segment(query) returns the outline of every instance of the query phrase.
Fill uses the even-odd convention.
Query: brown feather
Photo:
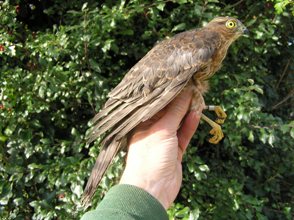
[[[84,195],[82,199],[82,204],[85,205],[89,204],[90,201],[96,190],[97,186],[101,180],[107,168],[111,162],[114,155],[116,155],[118,151],[121,147],[121,145],[125,145],[125,143],[126,137],[125,139],[115,140],[114,140],[109,143],[104,142],[102,150],[101,150],[99,155],[96,160],[95,164],[92,170],[91,178],[90,177],[88,181],[84,191]]]
[[[187,86],[194,86],[200,93],[201,99],[207,85],[206,80],[212,76],[220,67],[222,62],[231,43],[241,35],[239,30],[234,32],[225,27],[226,21],[233,18],[225,17],[221,17],[213,20],[207,24],[204,28],[183,32],[161,42],[156,45],[135,65],[130,70],[123,79],[109,94],[109,98],[104,107],[92,120],[94,124],[91,132],[89,136],[89,142],[93,141],[102,134],[106,134],[102,143],[102,149],[97,159],[86,187],[83,197],[84,204],[89,202],[112,159],[116,155],[118,151],[126,146],[128,135],[138,124],[149,119],[165,107],[169,103]],[[244,27],[237,19],[239,23]]]

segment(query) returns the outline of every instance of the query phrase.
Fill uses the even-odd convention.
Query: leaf
[[[1,142],[5,142],[6,141],[8,137],[3,135],[0,133],[0,140]]]
[[[200,212],[201,213],[199,208],[195,208],[195,209],[191,211],[189,216],[189,220],[198,220],[200,216]]]
[[[88,4],[88,2],[87,2],[83,4],[81,9],[82,11],[86,11]]]
[[[263,89],[259,87],[255,87],[254,90],[259,93],[262,94],[263,94]]]
[[[8,125],[4,131],[4,134],[8,136],[8,137],[12,135],[16,128],[16,124],[10,124],[9,127]]]
[[[89,62],[92,69],[98,73],[102,72],[101,71],[100,65],[93,59],[89,59]]]
[[[285,124],[281,126],[281,130],[283,133],[284,134],[288,132],[289,130],[290,132],[290,128],[288,124],[285,125]]]
[[[294,139],[294,128],[291,128],[290,132],[290,136]]]
[[[127,30],[124,30],[120,33],[124,35],[130,36],[134,35],[134,30],[130,29],[125,29]]]
[[[171,32],[175,32],[185,30],[186,26],[186,23],[181,23],[173,27],[173,30],[172,28]]]
[[[274,6],[278,14],[281,14],[283,12],[284,8],[284,5],[281,1],[280,3],[276,3],[275,6]]]
[[[273,148],[273,144],[275,140],[275,136],[272,134],[270,134],[268,138],[268,142]]]
[[[199,168],[200,170],[204,172],[208,172],[210,170],[208,166],[205,164],[204,165],[200,165]]]
[[[110,50],[112,44],[114,40],[112,39],[108,39],[104,44],[103,48],[102,46],[102,50],[105,54],[108,50]]]
[[[253,131],[249,131],[249,133],[248,140],[253,143],[254,141],[254,136]]]
[[[163,3],[160,3],[156,6],[158,10],[159,9],[160,11],[164,11],[165,3],[166,2],[161,2]]]
[[[28,167],[30,170],[39,169],[43,167],[44,166],[39,164],[33,163],[32,163],[28,165]]]
[[[0,196],[1,194],[0,200],[0,204],[3,205],[7,205],[11,197],[12,199],[13,195],[12,190],[12,185],[7,182],[2,182],[4,181],[0,182]]]
[[[40,204],[39,205],[39,201],[33,201],[29,203],[31,207],[35,208],[36,210],[37,208]]]
[[[83,192],[83,190],[82,186],[75,183],[71,185],[71,188],[72,192],[78,196],[78,198],[80,198]]]
[[[252,86],[254,84],[254,80],[252,79],[248,79],[248,81]]]

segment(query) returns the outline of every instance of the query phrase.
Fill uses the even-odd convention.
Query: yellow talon
[[[225,120],[227,117],[227,115],[223,109],[219,106],[215,106],[215,112],[218,118],[217,117],[216,122],[219,124],[223,124]]]
[[[214,121],[219,124],[223,124],[226,118],[227,118],[227,114],[225,112],[220,106],[207,106],[206,108],[210,111],[214,111],[217,116],[217,119]]]
[[[214,121],[219,124],[224,124],[225,119],[221,119],[219,118]]]
[[[220,126],[219,125],[215,127],[210,131],[210,135],[211,134],[214,136],[210,138],[209,141],[209,142],[213,144],[217,144],[220,140],[222,140],[224,136]]]
[[[213,129],[210,132],[210,134],[214,136],[209,139],[209,142],[213,144],[217,144],[220,140],[222,140],[224,136],[220,125],[216,123],[203,114],[201,115],[203,116],[201,116],[203,120],[207,122],[212,128]]]

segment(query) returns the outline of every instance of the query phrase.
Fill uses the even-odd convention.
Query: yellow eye
[[[237,25],[236,21],[232,20],[228,20],[226,23],[226,27],[230,29],[235,28]]]

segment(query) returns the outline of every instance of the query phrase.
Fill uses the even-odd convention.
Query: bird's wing
[[[118,139],[126,134],[139,123],[150,118],[163,108],[183,89],[194,73],[207,66],[216,49],[215,44],[206,40],[200,32],[195,30],[179,34],[172,38],[164,41],[158,44],[151,50],[128,72],[124,78],[109,94],[109,98],[104,107],[93,119],[94,126],[89,137],[89,142],[94,140],[103,133],[109,131],[108,139],[118,134]]]

